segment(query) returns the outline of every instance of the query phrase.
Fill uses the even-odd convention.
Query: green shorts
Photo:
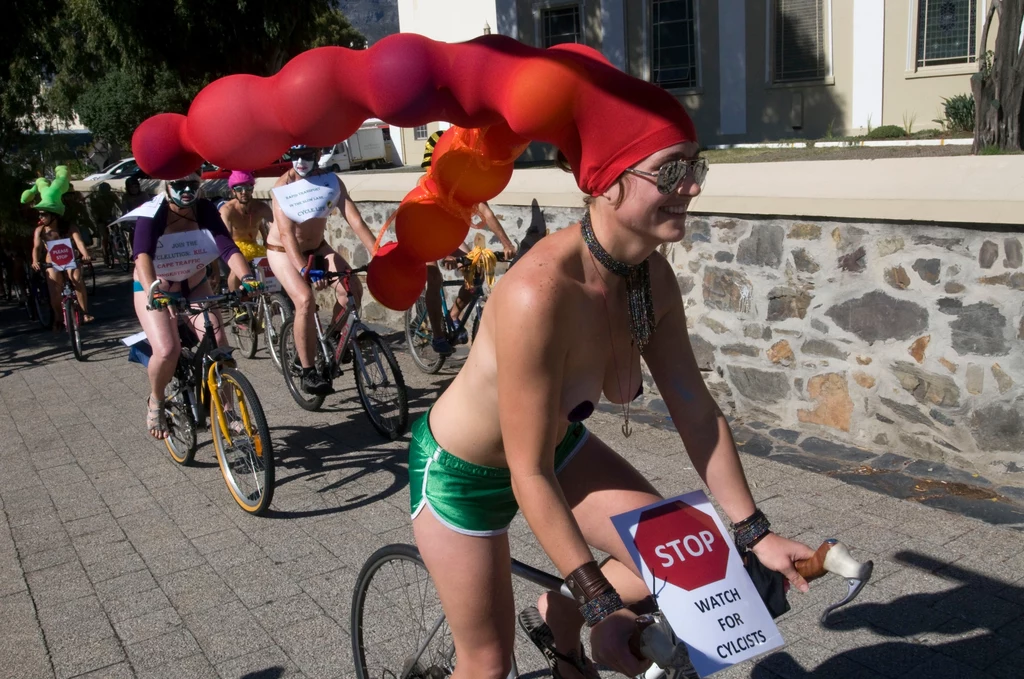
[[[409,478],[411,498],[411,513],[414,520],[426,505],[441,523],[457,533],[472,536],[491,536],[505,533],[519,508],[512,489],[510,469],[472,464],[441,449],[429,427],[429,411],[413,424],[409,460]],[[555,472],[560,472],[581,448],[589,436],[589,431],[579,422],[571,424],[555,451]]]

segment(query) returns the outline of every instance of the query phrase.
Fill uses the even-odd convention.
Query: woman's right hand
[[[37,272],[41,271],[41,266],[39,262],[35,261],[33,261],[31,265],[32,269]]]
[[[651,664],[650,660],[637,658],[630,649],[629,642],[637,629],[636,619],[637,615],[625,608],[612,613],[591,629],[591,646],[594,660],[628,677],[634,677],[644,672]]]

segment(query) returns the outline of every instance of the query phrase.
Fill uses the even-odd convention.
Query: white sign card
[[[177,282],[184,281],[205,269],[206,265],[218,258],[219,252],[213,235],[205,230],[193,230],[169,234],[165,234],[158,239],[154,261],[155,272],[158,278]]]
[[[145,331],[141,331],[134,334],[124,338],[123,337],[121,341],[125,346],[130,347],[142,341],[147,340],[147,337]]]
[[[253,267],[258,278],[263,282],[265,290],[269,292],[280,292],[282,288],[280,281],[275,275],[271,267],[267,257],[259,257],[253,260]]]
[[[57,239],[47,242],[46,245],[49,255],[50,261],[54,269],[60,271],[66,271],[78,268],[75,260],[73,247],[71,239],[65,239]]]
[[[704,677],[782,646],[784,641],[771,616],[743,566],[741,558],[722,521],[703,491],[696,491],[613,517],[612,521],[631,556],[678,638],[685,643],[695,670]]]
[[[330,172],[300,180],[287,185],[274,188],[272,192],[285,216],[298,224],[311,219],[326,218],[337,206],[341,194],[339,178]]]
[[[153,217],[165,199],[165,194],[161,193],[131,211],[123,215],[107,226],[129,220],[134,220],[142,217],[149,218]]]

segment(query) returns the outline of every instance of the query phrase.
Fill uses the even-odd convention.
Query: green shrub
[[[952,131],[973,131],[975,126],[975,102],[973,96],[969,94],[961,94],[943,99],[944,110],[948,127]]]
[[[870,139],[893,139],[902,138],[905,136],[905,132],[903,128],[897,125],[883,125],[871,130],[866,136]]]

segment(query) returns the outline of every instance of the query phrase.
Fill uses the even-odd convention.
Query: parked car
[[[279,177],[291,168],[291,161],[282,156],[282,157],[266,165],[251,171],[257,177]],[[210,163],[204,163],[201,169],[201,179],[205,180],[226,179],[230,176],[232,169],[223,169]],[[234,168],[237,169],[247,169],[245,168]]]
[[[101,181],[113,179],[126,179],[133,176],[142,179],[148,178],[132,157],[118,161],[109,165],[100,172],[85,177],[83,181]]]
[[[363,169],[373,169],[392,166],[388,151],[390,139],[390,127],[379,119],[371,119],[364,122],[353,136],[332,146],[323,148],[319,164],[320,168],[335,172]]]

